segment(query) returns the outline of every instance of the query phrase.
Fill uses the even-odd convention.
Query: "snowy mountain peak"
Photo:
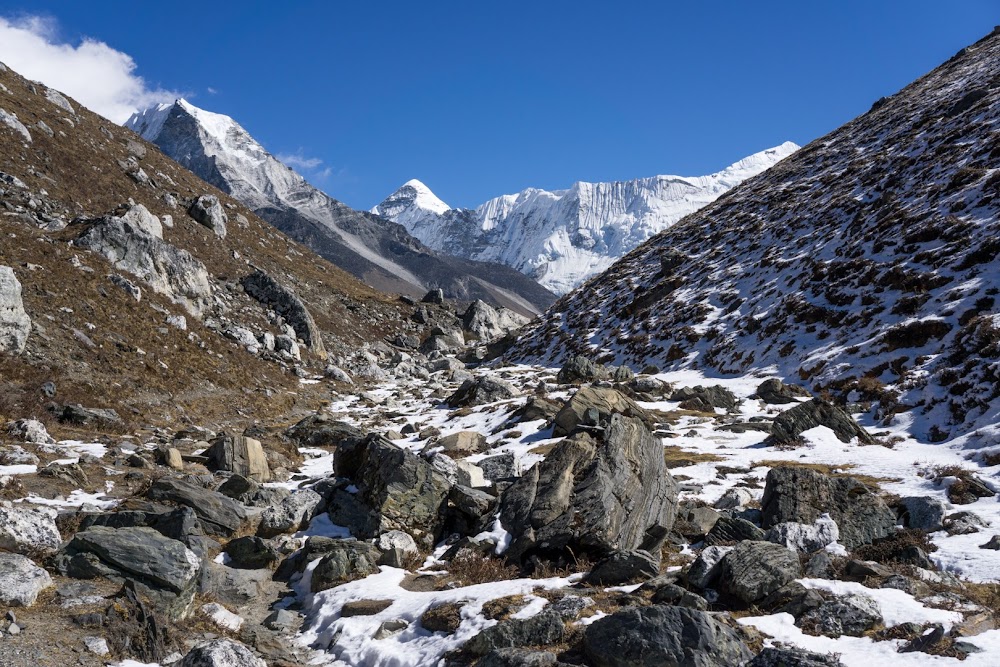
[[[431,248],[463,257],[506,264],[530,276],[560,295],[608,266],[647,239],[709,203],[743,181],[762,172],[799,148],[795,143],[787,142],[749,156],[712,175],[692,177],[666,175],[632,180],[602,183],[576,182],[569,189],[553,191],[532,188],[491,199],[475,209],[451,209],[419,181],[411,180],[375,208],[373,212],[400,224]]]

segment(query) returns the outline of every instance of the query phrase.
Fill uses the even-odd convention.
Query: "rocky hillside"
[[[551,192],[535,188],[489,200],[475,209],[453,209],[439,199],[421,181],[411,180],[372,210],[404,226],[417,238],[434,249],[462,257],[505,264],[537,279],[541,284],[558,294],[565,294],[582,281],[598,273],[644,241],[712,201],[742,181],[764,171],[799,148],[793,143],[788,143],[751,155],[715,174],[694,177],[666,176],[602,183],[577,182],[565,190]]]
[[[137,113],[125,124],[159,147],[168,155],[216,187],[231,194],[284,233],[297,240],[335,264],[380,290],[420,296],[432,289],[442,289],[446,297],[469,302],[480,299],[533,316],[555,301],[554,295],[529,278],[505,266],[449,256],[430,249],[408,233],[404,227],[366,212],[356,211],[314,187],[264,149],[244,128],[227,116],[202,110],[182,99]]]
[[[182,168],[126,128],[117,127],[46,86],[26,80],[4,67],[0,73],[0,223],[5,239],[0,252],[0,416],[53,418],[51,407],[77,403],[116,410],[123,421],[179,423],[188,420],[259,418],[290,408],[298,398],[298,376],[325,367],[326,359],[401,330],[409,307],[370,288],[266,224],[249,209]]]
[[[525,330],[512,358],[555,361],[578,349],[636,367],[697,368],[725,375],[767,369],[829,391],[843,401],[879,401],[878,419],[909,411],[914,432],[937,441],[995,421],[1000,411],[1000,323],[996,315],[1000,281],[998,135],[1000,128],[1000,33],[992,33],[898,93],[877,101],[870,111],[808,146],[636,249],[604,273],[557,302],[537,325]]]

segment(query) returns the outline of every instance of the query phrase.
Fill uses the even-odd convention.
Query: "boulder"
[[[127,211],[120,215],[121,219],[130,225],[134,228],[160,239],[164,237],[161,222],[159,218],[151,213],[146,207],[141,204],[136,204],[129,207]]]
[[[810,393],[806,390],[796,385],[788,385],[777,379],[769,379],[760,384],[757,389],[756,394],[759,399],[765,403],[770,404],[784,404],[797,402],[797,399],[801,397],[809,397]]]
[[[177,478],[162,477],[153,483],[147,493],[149,499],[173,503],[193,509],[207,533],[212,535],[229,536],[241,529],[248,519],[247,512],[240,503],[220,493],[208,490]]]
[[[357,538],[371,539],[388,530],[401,530],[411,535],[422,548],[430,549],[441,535],[450,484],[446,477],[421,458],[376,434],[372,434],[363,442],[353,448],[339,448],[335,460],[337,475],[351,481],[358,492],[352,493],[344,487],[335,489],[329,512],[334,523],[348,526]]]
[[[274,537],[283,533],[295,532],[306,527],[319,510],[323,502],[323,496],[310,489],[300,489],[282,500],[276,504],[267,506],[261,516],[261,520],[257,531],[258,535],[265,538]]]
[[[828,514],[824,514],[811,525],[792,522],[780,523],[771,527],[766,534],[764,539],[800,553],[810,553],[818,551],[839,540],[839,529],[836,523]]]
[[[246,293],[278,314],[294,329],[296,336],[303,340],[313,354],[324,356],[325,350],[320,331],[307,308],[295,293],[258,268],[253,273],[243,278],[241,283]]]
[[[614,413],[601,440],[582,432],[559,443],[545,459],[534,466],[503,493],[500,516],[503,525],[514,538],[507,552],[509,558],[518,559],[534,553],[562,558],[571,554],[603,557],[617,550],[628,551],[638,549],[656,553],[673,525],[676,513],[678,486],[666,468],[660,442],[636,419]]]
[[[650,600],[652,604],[659,604],[684,607],[706,611],[708,610],[709,604],[707,600],[701,596],[691,592],[673,583],[666,583],[656,587]]]
[[[55,440],[50,436],[45,427],[40,421],[32,419],[18,419],[7,424],[7,431],[11,436],[19,439],[25,442],[37,444],[54,444]]]
[[[501,337],[514,330],[519,328],[528,322],[527,318],[503,307],[496,308],[478,299],[466,309],[462,317],[463,329],[473,334],[481,341],[487,342]]]
[[[634,375],[629,367],[623,366],[615,367],[596,363],[582,355],[575,355],[563,365],[557,376],[557,382],[561,384],[578,384],[586,382],[610,381],[619,382],[627,382],[633,379]]]
[[[485,376],[474,379],[466,380],[447,400],[447,404],[453,408],[481,405],[508,399],[515,397],[517,393],[515,388],[510,384],[502,380]]]
[[[439,288],[429,290],[421,300],[422,303],[438,304],[439,305],[444,303],[445,299],[443,289]]]
[[[511,451],[505,453],[485,458],[477,462],[477,466],[483,471],[483,477],[491,482],[517,477],[521,474],[520,462]]]
[[[277,561],[279,557],[276,549],[268,542],[258,536],[244,536],[230,541],[225,546],[225,551],[229,559],[226,565],[238,569],[259,569],[266,568]]]
[[[672,666],[711,667],[730,667],[743,664],[753,656],[736,630],[703,611],[675,606],[655,605],[629,608],[604,617],[587,626],[584,632],[583,650],[590,663],[597,667],[668,667]]]
[[[79,404],[70,404],[64,405],[50,404],[49,408],[60,422],[66,422],[81,426],[122,424],[122,420],[116,411],[112,409],[85,407]]]
[[[198,580],[198,591],[214,600],[224,604],[239,608],[259,599],[265,592],[271,580],[272,573],[268,570],[242,570],[209,561],[204,563]]]
[[[839,542],[850,550],[894,533],[897,515],[879,497],[859,480],[849,477],[833,477],[808,469],[789,466],[774,468],[767,475],[762,504],[763,525],[767,528],[786,522],[813,524],[827,512],[839,527]]]
[[[771,427],[772,436],[768,440],[773,444],[797,444],[802,433],[818,426],[824,426],[833,431],[837,438],[843,442],[849,443],[856,437],[860,445],[875,445],[875,440],[850,415],[840,408],[822,399],[815,398],[809,401],[796,405],[778,415],[774,420]]]
[[[400,568],[404,567],[407,561],[420,553],[416,543],[410,535],[402,531],[392,530],[378,536],[375,541],[375,546],[382,553],[377,564]]]
[[[494,650],[484,656],[476,663],[478,667],[557,667],[564,663],[558,663],[556,655],[550,652],[519,648],[505,648]]]
[[[728,411],[733,410],[737,407],[739,400],[731,391],[720,386],[697,386],[680,388],[671,393],[670,400],[681,402],[681,409],[697,410],[711,413],[716,408],[722,408]]]
[[[255,439],[225,432],[212,441],[212,445],[202,454],[207,458],[206,467],[214,471],[228,471],[258,482],[268,482],[271,477],[269,466],[261,442]]]
[[[480,631],[465,644],[463,650],[476,656],[482,656],[498,649],[532,646],[543,646],[557,643],[563,639],[565,628],[561,615],[551,610],[544,610],[534,616],[522,619],[509,619]]]
[[[27,555],[52,555],[58,551],[62,542],[55,520],[57,512],[50,508],[34,508],[23,505],[17,505],[4,501],[0,506],[0,550]]]
[[[813,634],[818,634],[834,637],[845,635],[859,637],[883,622],[882,616],[877,602],[870,597],[861,593],[835,597],[808,611],[796,620],[796,624]]]
[[[946,511],[944,503],[938,498],[928,496],[902,497],[899,502],[903,524],[907,528],[932,532],[942,529]]]
[[[461,431],[441,438],[435,443],[430,443],[423,449],[427,450],[441,448],[444,453],[452,457],[460,458],[485,451],[489,446],[485,436],[475,431]]]
[[[747,540],[760,541],[765,539],[765,532],[749,521],[736,517],[721,516],[714,524],[705,537],[705,545],[710,546],[735,543]]]
[[[30,559],[20,554],[0,552],[0,606],[21,607],[31,607],[41,592],[52,585],[52,580],[47,572],[33,563]]]
[[[179,663],[180,667],[267,667],[266,661],[256,656],[247,646],[229,639],[222,638],[209,641],[194,648]]]
[[[377,549],[371,544],[354,540],[334,540],[332,545],[326,545],[326,553],[312,572],[311,592],[319,592],[353,580],[379,572],[378,563],[380,555]]]
[[[346,422],[332,420],[322,414],[314,414],[303,419],[290,428],[286,432],[289,437],[301,446],[308,447],[327,447],[354,446],[364,440],[365,434],[356,427]]]
[[[547,398],[539,396],[533,396],[528,398],[526,404],[522,407],[515,411],[513,416],[516,417],[518,422],[524,422],[540,420],[551,421],[562,408],[561,404]]]
[[[106,217],[81,222],[85,229],[73,244],[102,256],[117,269],[138,277],[144,281],[156,292],[183,306],[191,314],[198,317],[207,309],[212,300],[212,290],[206,267],[189,253],[138,229],[120,218]]]
[[[709,546],[702,550],[685,573],[685,577],[688,583],[698,589],[707,589],[713,587],[722,571],[722,559],[734,548],[727,546]]]
[[[647,551],[639,550],[632,551],[618,551],[596,563],[586,577],[588,583],[607,586],[631,583],[635,581],[651,579],[659,574],[660,559]]]
[[[791,581],[802,576],[802,570],[797,554],[782,546],[768,542],[746,541],[738,544],[723,558],[720,579],[721,589],[749,605],[761,600]]]
[[[214,195],[202,195],[195,200],[188,209],[188,213],[195,221],[213,231],[218,238],[226,238],[228,217],[218,198]]]
[[[650,430],[654,429],[655,421],[651,415],[634,401],[615,389],[590,386],[583,386],[566,403],[555,416],[553,433],[556,437],[570,434],[579,426],[604,427],[612,414],[619,414],[638,419]]]
[[[769,647],[762,650],[746,667],[844,667],[836,654],[821,654],[795,648],[783,648]]]
[[[22,297],[22,288],[12,269],[7,266],[0,266],[0,353],[9,353],[20,354],[24,350],[31,327],[31,321],[24,308]]]

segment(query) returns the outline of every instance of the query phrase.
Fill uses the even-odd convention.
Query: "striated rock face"
[[[762,599],[803,574],[797,554],[781,545],[759,541],[745,541],[739,543],[723,558],[720,576],[722,589],[744,602],[750,604]]]
[[[560,443],[544,460],[533,467],[503,494],[501,501],[501,522],[514,538],[506,554],[514,560],[534,554],[557,557],[586,554],[604,556],[615,550],[626,551],[640,549],[656,553],[675,520],[678,486],[665,466],[661,445],[638,420],[616,414],[611,417],[602,441],[582,432]]]
[[[292,291],[279,283],[269,275],[258,269],[241,280],[244,290],[252,297],[281,315],[294,330],[297,336],[302,339],[313,353],[321,354],[325,352],[319,329],[305,305]]]
[[[793,467],[773,468],[768,474],[761,505],[764,526],[769,527],[788,522],[813,524],[827,512],[839,527],[839,542],[849,549],[854,549],[890,534],[895,530],[896,514],[879,497],[860,481],[850,477],[831,477],[812,470]]]
[[[21,292],[21,285],[11,268],[6,266],[0,266],[0,352],[18,354],[23,351],[31,328],[31,321],[24,309]]]
[[[240,503],[217,492],[213,492],[180,479],[163,477],[153,483],[146,495],[152,500],[170,502],[193,509],[207,532],[213,535],[229,536],[241,529],[247,520],[247,512]]]
[[[634,401],[615,389],[600,387],[586,386],[579,389],[554,417],[554,436],[569,434],[580,425],[591,426],[603,426],[613,414],[621,414],[638,419],[650,430],[654,425],[651,415]]]
[[[139,277],[155,291],[182,305],[194,316],[200,316],[210,303],[212,292],[207,269],[203,264],[188,253],[130,224],[124,218],[106,217],[84,222],[88,225],[73,244],[102,256],[118,269]]]
[[[584,636],[584,652],[595,667],[663,667],[674,666],[709,667],[730,667],[743,664],[752,657],[752,653],[733,628],[715,619],[711,614],[699,610],[676,606],[654,605],[655,606],[629,608],[598,620],[587,626]]]
[[[847,443],[857,438],[860,444],[869,445],[875,442],[871,435],[856,423],[854,419],[843,410],[821,399],[813,399],[784,411],[775,418],[771,428],[773,440],[778,443],[794,443],[803,432],[818,426],[824,426],[832,430],[841,441]]]

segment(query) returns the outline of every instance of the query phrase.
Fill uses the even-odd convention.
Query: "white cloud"
[[[55,21],[35,16],[13,19],[0,17],[0,60],[23,76],[41,82],[74,98],[87,108],[117,123],[123,123],[134,111],[181,97],[181,93],[150,87],[143,78],[135,74],[136,64],[130,55],[116,50],[103,42],[86,37],[77,45],[59,41]]]
[[[300,150],[297,154],[280,154],[276,155],[277,159],[291,168],[296,169],[313,170],[320,166],[323,162],[321,158],[308,157],[304,156]]]

